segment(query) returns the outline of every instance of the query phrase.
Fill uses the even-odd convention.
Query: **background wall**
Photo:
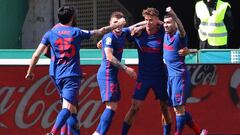
[[[28,0],[1,0],[0,3],[0,15],[1,19],[0,24],[0,31],[1,29],[0,36],[0,48],[3,49],[8,49],[12,48],[17,49],[21,48],[21,32],[24,20],[28,9],[28,5],[26,4]]]
[[[23,49],[28,48],[37,48],[38,45],[44,33],[54,25],[54,5],[53,0],[29,0],[27,4],[28,5],[29,5],[28,11],[23,24],[21,38],[22,36],[22,46],[21,46]]]

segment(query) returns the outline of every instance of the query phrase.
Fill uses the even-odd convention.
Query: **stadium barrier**
[[[42,56],[38,65],[35,71],[35,79],[32,81],[27,81],[24,78],[33,50],[0,50],[0,133],[2,135],[29,135],[33,134],[40,135],[44,134],[51,129],[57,114],[57,110],[60,109],[60,101],[57,92],[48,75],[48,67],[49,59]],[[191,73],[191,96],[188,100],[187,108],[192,114],[195,120],[204,128],[208,129],[210,134],[219,135],[227,135],[240,134],[240,71],[239,50],[201,50],[196,54],[187,55],[186,62]],[[91,49],[89,50],[81,50],[81,56],[80,60],[82,65],[82,69],[87,75],[82,81],[82,86],[79,90],[79,108],[78,117],[82,135],[89,135],[94,132],[104,107],[101,102],[96,76],[97,71],[101,60],[101,52],[98,50]],[[155,99],[151,91],[138,114],[128,135],[157,135],[162,134],[161,115],[159,103]],[[108,135],[117,135],[121,133],[121,126],[125,115],[130,105],[135,82],[124,73],[120,71],[119,76],[121,92],[121,100],[116,114],[114,118]],[[123,55],[123,63],[129,65],[137,70],[137,54],[136,50],[126,49]],[[192,135],[193,133],[187,126],[184,130],[184,135]]]

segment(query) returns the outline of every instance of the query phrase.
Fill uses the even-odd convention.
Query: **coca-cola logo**
[[[229,94],[232,101],[235,106],[236,104],[236,107],[240,109],[240,93],[238,89],[238,88],[240,84],[240,68],[236,69],[233,73],[231,77],[229,89]]]
[[[187,67],[191,74],[191,84],[195,86],[196,85],[216,85],[217,78],[216,65],[188,65]]]
[[[195,86],[206,85],[215,86],[217,81],[217,78],[216,65],[188,65],[188,70],[190,71],[191,75],[191,93],[193,93],[193,91],[197,91],[195,89]],[[208,98],[212,95],[212,91],[205,91],[205,93],[200,97],[196,97],[192,95],[187,99],[187,102],[190,103],[198,103],[207,99]]]
[[[47,103],[45,98],[49,98],[56,97],[56,89],[50,79],[48,75],[46,75],[34,82],[29,88],[23,87],[18,87],[20,88],[15,87],[5,86],[0,89],[0,97],[2,97],[0,104],[0,115],[4,115],[12,109],[17,109],[11,112],[14,112],[14,121],[17,127],[22,129],[26,129],[31,127],[38,123],[41,123],[41,127],[45,129],[51,127],[53,124],[55,119],[51,117],[56,115],[60,108],[61,103],[60,100],[53,100],[53,103]],[[83,79],[81,83],[82,85],[79,91],[79,109],[78,113],[79,123],[82,127],[88,128],[95,124],[100,117],[100,114],[97,113],[102,103],[101,100],[89,98],[91,96],[98,90],[98,85],[96,81],[96,73],[87,78]],[[5,121],[0,121],[0,128],[10,128],[10,125]],[[14,95],[18,94],[21,93],[22,97],[20,97],[20,102],[13,99]],[[41,91],[43,91],[43,95],[40,96],[40,98],[36,98],[37,94]]]

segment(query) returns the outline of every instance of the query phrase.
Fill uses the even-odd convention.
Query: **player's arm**
[[[138,33],[141,32],[144,28],[145,30],[146,25],[146,21],[142,21],[140,22],[135,24],[128,27],[129,30],[132,36],[136,34],[140,34]],[[99,42],[98,40],[97,47],[97,48],[101,49],[102,45],[102,40],[100,40]]]
[[[135,24],[128,27],[129,31],[130,29],[131,35],[131,36],[138,35],[140,35],[142,31],[146,28],[146,21],[142,21],[140,22],[139,22]]]
[[[128,27],[129,28],[131,32],[131,36],[137,35],[138,37],[140,35],[142,31],[146,28],[146,21],[142,21],[140,22]],[[158,25],[159,23],[159,26],[163,25],[163,21],[159,20]]]
[[[131,31],[137,27],[143,26],[144,27],[145,26],[146,28],[146,21],[142,21],[140,22],[139,22],[128,27],[130,31]]]
[[[104,34],[109,32],[117,28],[125,25],[126,23],[126,22],[125,18],[121,18],[117,23],[114,23],[110,25],[103,27],[99,29],[93,30],[90,31],[92,36],[95,36],[93,37],[97,36],[98,37],[104,35]]]
[[[179,18],[178,18],[176,14],[171,7],[167,7],[169,8],[166,8],[166,12],[168,12],[173,18],[176,22],[177,24],[178,29],[180,33],[180,37],[185,37],[186,35],[186,33],[182,23]]]
[[[44,49],[43,53],[45,57],[50,58],[51,58],[51,54],[50,47],[51,49],[50,45],[51,44],[47,45],[48,46]]]
[[[196,53],[199,51],[196,49],[190,49],[187,47],[185,47],[181,49],[178,51],[178,54],[181,56],[185,56],[191,54]]]
[[[99,42],[98,40],[97,47],[99,49],[103,48],[102,47],[102,40],[100,40]]]
[[[40,57],[40,56],[46,48],[47,46],[41,43],[40,43],[38,47],[32,56],[32,58],[29,65],[26,76],[25,75],[25,79],[30,80],[32,80],[34,76],[33,71]]]
[[[146,27],[146,25],[141,25],[143,26],[138,26],[133,28],[131,31],[131,36],[135,36],[133,35],[137,36],[141,35],[141,33]]]
[[[104,48],[104,50],[106,55],[106,59],[114,66],[122,70],[126,70],[127,68],[127,66],[123,64],[115,57],[114,57],[113,53],[113,49],[108,47]]]
[[[106,55],[106,59],[114,66],[124,71],[131,77],[135,79],[136,79],[136,75],[137,77],[135,70],[129,67],[128,67],[120,62],[116,57],[114,57],[113,53],[113,49],[108,47],[104,48],[104,50]]]

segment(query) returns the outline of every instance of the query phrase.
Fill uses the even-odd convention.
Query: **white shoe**
[[[95,131],[92,135],[99,135],[99,133]]]
[[[55,135],[52,133],[48,133],[45,135]]]
[[[202,129],[201,133],[199,134],[202,135],[208,135],[208,131],[206,129]]]

